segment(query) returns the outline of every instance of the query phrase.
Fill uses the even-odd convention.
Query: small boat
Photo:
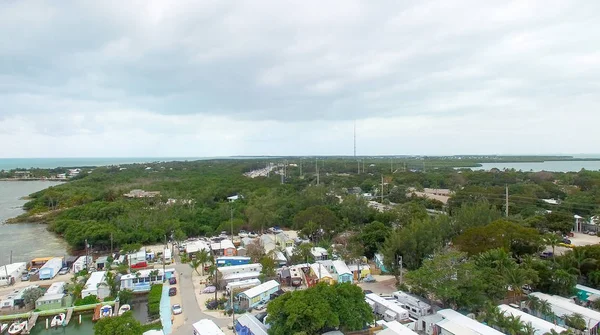
[[[22,331],[27,328],[27,321],[22,321],[24,322],[16,322],[12,324],[8,330],[8,334],[10,335],[14,335],[21,334]]]
[[[57,314],[59,315],[54,316],[51,322],[51,326],[52,328],[57,327],[63,325],[64,320],[65,322],[66,315],[63,313]]]
[[[109,317],[113,316],[112,315],[112,307],[109,305],[104,305],[106,306],[102,306],[100,310],[100,318]]]
[[[4,333],[9,326],[9,324],[2,323],[1,325],[0,323],[0,334],[3,333]]]
[[[118,316],[120,316],[127,312],[131,310],[131,306],[129,304],[125,304],[121,306],[118,311]]]

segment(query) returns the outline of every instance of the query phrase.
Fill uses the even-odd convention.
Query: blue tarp
[[[171,318],[171,305],[169,293],[169,285],[163,283],[163,287],[162,294],[160,304],[160,317],[162,324],[163,328],[163,332],[167,335],[171,333],[172,329]]]

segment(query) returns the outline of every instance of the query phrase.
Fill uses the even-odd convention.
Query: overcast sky
[[[242,155],[353,155],[353,124],[356,119],[358,155],[409,154],[504,154],[597,153],[600,136],[600,1],[576,0],[458,1],[352,1],[266,1],[183,1],[34,1],[0,0],[0,157],[183,157]]]

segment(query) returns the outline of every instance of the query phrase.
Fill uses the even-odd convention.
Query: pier
[[[29,319],[28,321],[27,328],[23,330],[21,334],[29,334],[31,330],[35,325],[39,315],[38,313],[33,313]]]
[[[98,321],[100,318],[100,314],[101,304],[97,304],[94,310],[94,312],[92,320],[94,322]]]
[[[73,314],[74,308],[70,308],[67,310],[67,314],[65,320],[63,324],[63,326],[67,326],[69,323],[71,319]]]

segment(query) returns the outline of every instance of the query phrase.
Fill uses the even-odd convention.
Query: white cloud
[[[358,120],[360,154],[418,154],[594,152],[600,137],[592,125],[599,121],[600,56],[600,3],[585,1],[514,1],[495,3],[468,0],[403,2],[333,1],[270,1],[246,3],[231,1],[167,1],[0,2],[0,123],[0,141],[12,144],[0,156],[212,156],[219,155],[352,154],[352,120]]]

